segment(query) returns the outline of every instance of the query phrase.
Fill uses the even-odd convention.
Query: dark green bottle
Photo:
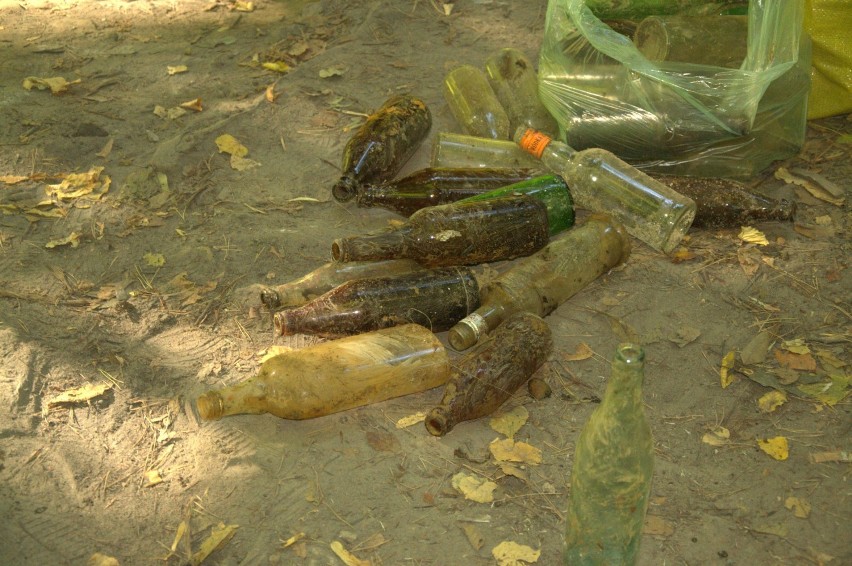
[[[341,202],[351,200],[355,195],[358,186],[365,183],[378,183],[392,178],[419,147],[431,127],[432,120],[430,111],[423,101],[408,94],[391,97],[358,129],[348,143],[344,151],[341,168],[342,176],[332,189],[333,198]]]

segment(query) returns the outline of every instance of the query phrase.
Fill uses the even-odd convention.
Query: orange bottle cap
[[[537,158],[540,158],[545,148],[552,140],[552,138],[541,132],[529,128],[522,136],[519,142],[520,147]]]

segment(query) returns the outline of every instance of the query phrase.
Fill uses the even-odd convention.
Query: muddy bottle
[[[414,324],[409,324],[325,342],[274,356],[263,363],[257,375],[242,383],[205,393],[197,399],[197,408],[202,419],[213,420],[229,415],[269,413],[285,419],[305,419],[317,417],[437,387],[445,383],[450,375],[450,362],[445,348],[430,329]]]
[[[696,213],[692,226],[697,227],[736,227],[758,221],[791,221],[795,213],[795,203],[782,199],[778,201],[769,199],[746,190],[743,185],[728,179],[695,177],[659,176],[659,180],[681,194],[694,200],[696,204]]]
[[[394,275],[423,270],[422,266],[413,260],[403,259],[391,259],[382,261],[368,262],[329,262],[298,279],[279,285],[265,288],[261,290],[261,302],[270,310],[301,305],[331,290],[339,285],[352,280],[370,277]]]
[[[448,339],[452,347],[460,351],[471,347],[513,313],[525,311],[544,317],[599,276],[626,260],[630,252],[630,240],[623,227],[609,217],[602,215],[593,215],[581,226],[572,229],[533,255],[518,261],[515,265],[481,288],[481,307],[463,319],[448,332]]]
[[[344,203],[354,197],[357,187],[364,183],[377,183],[392,178],[419,147],[430,129],[432,120],[430,111],[423,101],[410,95],[399,95],[389,99],[359,128],[348,142],[344,150],[341,168],[342,176],[332,189],[333,198]]]
[[[451,70],[444,79],[443,92],[450,109],[458,124],[470,135],[498,139],[508,139],[511,132],[509,119],[491,87],[483,71],[470,65],[464,65]]]
[[[597,148],[576,151],[566,144],[534,130],[519,128],[515,135],[515,141],[523,148],[554,172],[562,176],[569,185],[576,204],[591,211],[609,214],[625,226],[627,231],[653,248],[666,253],[672,251],[690,227],[695,214],[696,206],[693,200],[682,195],[623,161],[609,151]]]
[[[558,127],[555,120],[540,101],[537,76],[533,65],[522,51],[512,48],[504,48],[491,55],[486,62],[485,71],[492,89],[505,110],[510,122],[510,132],[522,126],[538,130],[554,136],[558,133]]]
[[[329,337],[339,337],[409,323],[421,324],[435,332],[445,331],[479,306],[479,285],[472,272],[463,266],[418,271],[400,275],[359,279],[347,282],[303,305],[275,313],[273,319],[276,332],[281,335],[300,333]]]
[[[718,15],[692,16],[672,15],[674,16],[649,16],[640,22],[633,36],[633,41],[639,51],[650,61],[667,61],[733,68],[739,68],[747,54],[748,16]]]
[[[617,348],[604,397],[583,428],[575,447],[568,512],[564,564],[573,566],[630,565],[635,563],[647,508],[653,472],[653,443],[650,428],[643,409],[642,394],[644,353],[640,345],[622,344]]]
[[[419,170],[401,179],[380,185],[363,186],[357,190],[356,204],[361,207],[382,207],[409,216],[421,208],[454,202],[475,195],[531,178],[536,174],[531,170],[503,168],[441,168],[432,167]]]
[[[439,132],[433,143],[430,163],[432,167],[497,168],[519,168],[541,170],[545,169],[540,161],[521,149],[517,144],[510,140],[502,140],[445,132]]]
[[[510,259],[532,254],[548,242],[547,204],[533,197],[519,195],[476,202],[454,203],[425,208],[416,212],[399,228],[377,234],[336,239],[332,244],[332,255],[335,260],[344,262],[401,258],[413,259],[426,266],[469,265]]]
[[[513,315],[497,328],[490,339],[481,343],[459,360],[455,361],[440,404],[429,412],[425,420],[426,429],[434,436],[444,436],[459,422],[476,419],[491,414],[498,408],[522,385],[527,381],[546,360],[552,350],[553,344],[550,327],[539,317],[525,311]]]

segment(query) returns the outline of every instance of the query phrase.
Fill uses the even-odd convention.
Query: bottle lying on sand
[[[470,65],[463,65],[452,70],[446,75],[443,85],[443,93],[451,112],[460,126],[470,135],[498,139],[508,139],[511,132],[509,118],[492,89],[483,71]]]
[[[540,161],[522,149],[513,141],[506,139],[496,139],[446,132],[439,132],[434,139],[431,154],[430,163],[432,167],[451,168],[513,168],[534,169],[538,171],[546,170]]]

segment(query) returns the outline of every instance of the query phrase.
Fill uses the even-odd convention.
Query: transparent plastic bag
[[[648,172],[683,175],[748,178],[757,174],[775,160],[795,155],[804,141],[810,66],[810,42],[802,30],[803,0],[751,0],[748,5],[747,52],[739,68],[647,59],[628,37],[614,30],[587,7],[587,0],[550,0],[539,64],[539,85],[541,100],[558,121],[563,139],[575,149],[601,146]],[[697,40],[713,41],[699,36]]]

